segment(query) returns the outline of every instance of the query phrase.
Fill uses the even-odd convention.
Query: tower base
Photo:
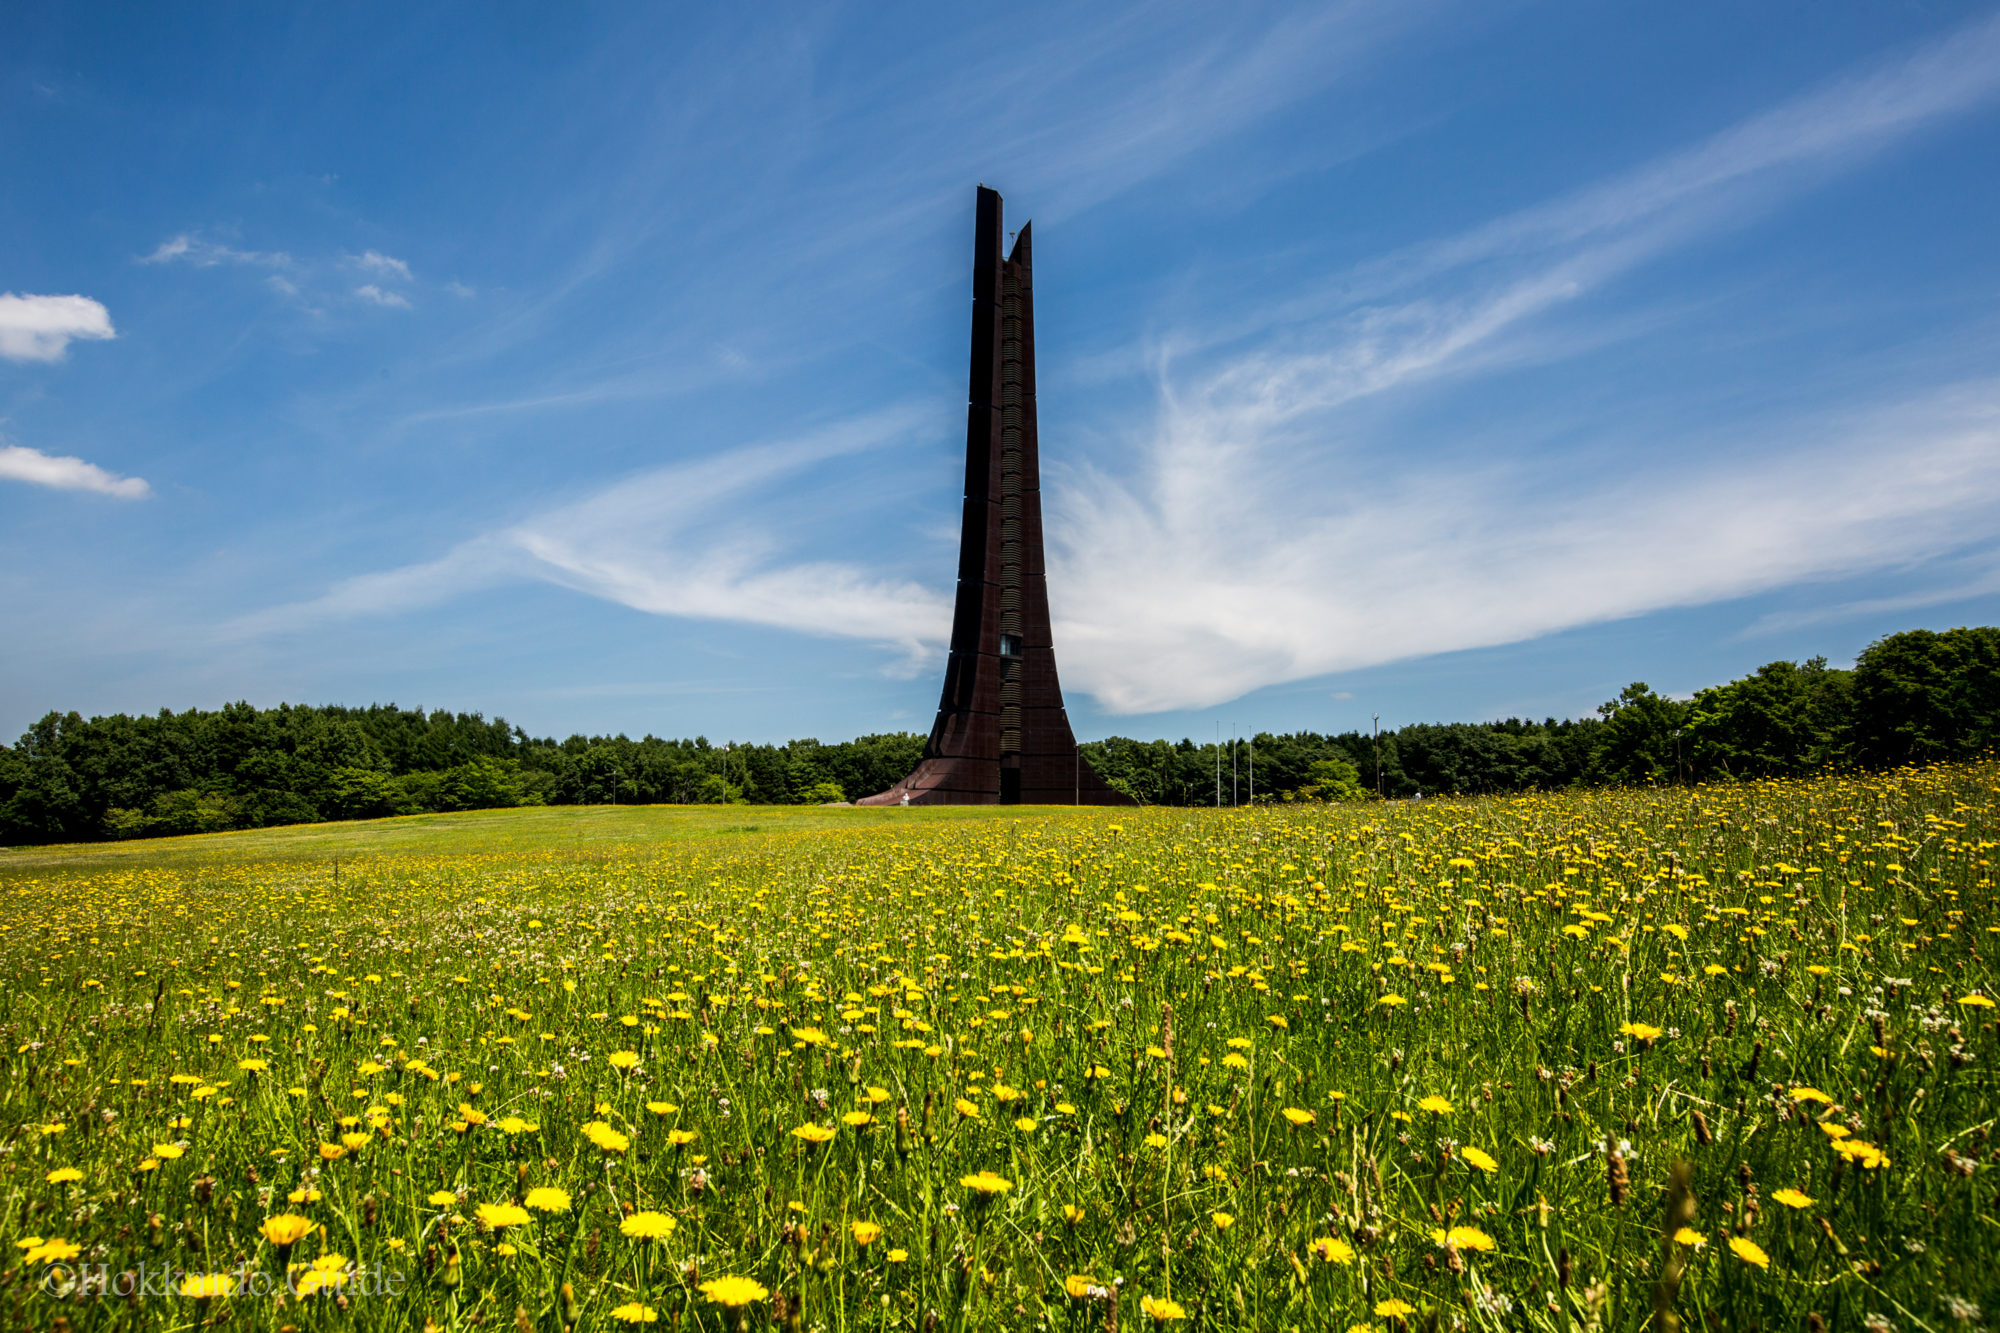
[[[997,768],[991,759],[934,757],[924,758],[912,772],[887,791],[854,802],[864,806],[972,804],[1135,806],[1137,801],[1105,783],[1079,754],[1066,761],[1056,756],[1014,767]]]

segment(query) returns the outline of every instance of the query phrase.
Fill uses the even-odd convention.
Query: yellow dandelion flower
[[[1747,1264],[1768,1269],[1769,1259],[1765,1252],[1753,1242],[1741,1237],[1732,1237],[1728,1242],[1730,1250],[1741,1260]]]
[[[662,1239],[671,1234],[677,1229],[677,1221],[672,1216],[654,1211],[640,1211],[624,1218],[620,1225],[621,1234],[636,1239]]]
[[[179,1289],[182,1296],[200,1300],[227,1297],[234,1293],[236,1286],[235,1278],[227,1272],[204,1274],[190,1274],[184,1278]]]
[[[80,1247],[61,1238],[53,1238],[27,1247],[22,1257],[24,1266],[31,1268],[50,1263],[61,1263],[79,1257],[81,1253]]]
[[[301,1215],[286,1213],[267,1217],[259,1228],[260,1233],[273,1245],[282,1248],[293,1246],[317,1229],[317,1224]]]
[[[511,1226],[526,1224],[532,1220],[531,1215],[522,1207],[510,1203],[490,1204],[479,1204],[475,1212],[479,1220],[488,1227],[496,1230]]]
[[[1453,1107],[1450,1101],[1441,1096],[1431,1095],[1425,1097],[1418,1103],[1419,1109],[1437,1115],[1449,1115],[1453,1113]]]
[[[1433,1230],[1432,1235],[1434,1243],[1440,1246],[1448,1244],[1459,1250],[1490,1251],[1496,1247],[1496,1243],[1490,1235],[1476,1228],[1468,1226],[1458,1226],[1445,1230]]]
[[[523,1201],[526,1208],[539,1212],[567,1212],[571,1206],[571,1197],[566,1191],[551,1187],[537,1187],[526,1192]]]
[[[728,1307],[739,1307],[768,1298],[769,1290],[748,1277],[724,1276],[701,1283],[698,1288],[711,1302]]]
[[[1141,1311],[1155,1322],[1160,1323],[1182,1320],[1186,1318],[1184,1307],[1169,1298],[1142,1296]]]
[[[1475,1147],[1465,1147],[1460,1154],[1467,1163],[1485,1172],[1492,1173],[1497,1171],[1498,1163],[1494,1158],[1484,1151]]]
[[[850,1231],[856,1244],[863,1247],[870,1245],[881,1236],[883,1228],[879,1224],[872,1221],[857,1220],[851,1223]]]
[[[1308,1245],[1308,1251],[1322,1262],[1347,1266],[1354,1262],[1355,1252],[1347,1242],[1338,1238],[1323,1237],[1315,1240]]]
[[[982,1196],[995,1196],[1005,1194],[1013,1188],[1012,1181],[991,1171],[983,1171],[960,1178],[962,1186]]]
[[[611,1318],[619,1322],[629,1324],[656,1323],[658,1316],[656,1308],[634,1301],[614,1307],[609,1313]]]
[[[583,1127],[583,1133],[600,1149],[609,1152],[624,1153],[631,1142],[628,1137],[614,1129],[606,1122],[599,1120],[586,1123]]]
[[[791,1130],[793,1136],[811,1144],[823,1144],[835,1137],[837,1132],[833,1127],[808,1123]]]

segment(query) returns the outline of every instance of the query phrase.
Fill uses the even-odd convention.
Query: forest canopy
[[[538,739],[496,717],[417,708],[281,705],[267,710],[236,702],[217,710],[95,717],[50,712],[0,755],[0,845],[85,841],[532,804],[699,803],[814,804],[854,799],[885,790],[915,766],[925,741],[913,732],[871,735],[840,743],[729,744],[620,735]],[[1829,667],[1824,659],[1773,662],[1742,678],[1677,700],[1636,681],[1589,718],[1413,724],[1380,734],[1265,733],[1220,745],[1113,737],[1082,745],[1084,756],[1105,779],[1146,804],[1201,805],[1499,793],[1604,784],[1682,783],[1803,774],[1833,767],[1875,768],[1974,757],[2000,744],[2000,627],[1900,632],[1869,645],[1851,670]]]

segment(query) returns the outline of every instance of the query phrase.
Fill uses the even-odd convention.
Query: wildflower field
[[[0,856],[0,1224],[0,1327],[308,1329],[1120,1329],[1947,1329],[2000,1321],[1999,996],[1993,866],[2000,764],[1798,782],[1440,802],[1191,810],[514,811]]]

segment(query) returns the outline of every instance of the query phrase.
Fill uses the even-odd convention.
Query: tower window
[[[1023,655],[1023,647],[1021,637],[1017,635],[1002,633],[999,640],[999,654],[1004,657],[1019,657]]]

